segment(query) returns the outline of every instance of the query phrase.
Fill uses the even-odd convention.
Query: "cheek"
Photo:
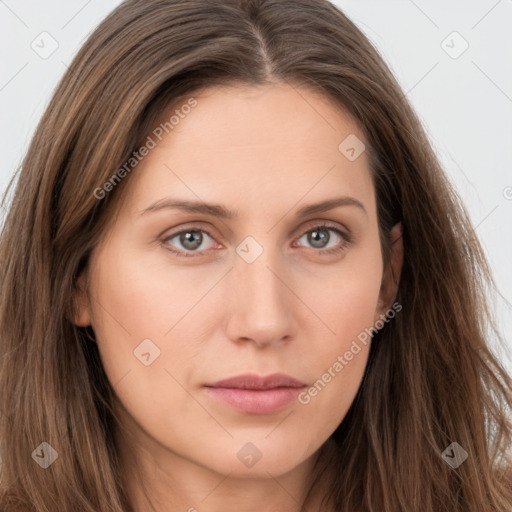
[[[93,325],[105,370],[111,382],[115,383],[129,371],[131,381],[135,376],[143,386],[148,377],[148,369],[158,367],[165,352],[163,344],[172,336],[172,327],[185,313],[184,306],[192,301],[190,289],[175,280],[171,281],[169,273],[142,254],[127,250],[118,250],[114,244],[102,252],[95,267],[95,278],[92,289],[93,301]]]
[[[151,417],[149,426],[162,424],[169,414],[169,408],[180,411],[180,417],[197,415],[197,405],[179,384],[184,381],[183,372],[188,372],[192,361],[197,356],[198,346],[189,340],[197,337],[197,311],[193,307],[212,285],[197,278],[197,282],[190,282],[190,274],[170,271],[171,266],[148,257],[144,254],[111,249],[101,254],[101,259],[96,266],[93,294],[97,300],[93,300],[93,324],[104,369],[107,376],[123,406],[142,424]],[[171,438],[179,433],[180,422],[165,423],[168,429],[167,435]]]
[[[133,411],[166,411],[171,403],[184,412],[195,406],[179,384],[187,385],[194,380],[190,377],[191,369],[207,365],[201,352],[205,343],[212,337],[212,331],[219,323],[219,315],[226,310],[219,306],[219,296],[209,292],[225,273],[225,269],[215,266],[195,267],[177,266],[171,263],[160,250],[148,251],[131,250],[124,245],[113,243],[97,257],[93,291],[93,324],[104,369],[122,402]]]
[[[305,356],[309,355],[308,364],[310,379],[310,387],[298,398],[303,407],[310,409],[311,416],[316,423],[322,423],[322,428],[327,432],[335,429],[347,412],[359,388],[365,369],[368,357],[380,289],[382,270],[380,252],[376,259],[373,251],[369,251],[340,265],[339,271],[330,274],[330,278],[321,280],[322,286],[317,285],[315,293],[318,310],[325,325],[329,326],[329,331],[322,329],[326,336],[317,337],[314,346]]]
[[[318,315],[329,328],[331,341],[326,347],[341,350],[364,329],[373,325],[378,304],[382,278],[382,264],[379,245],[375,243],[360,251],[347,254],[347,258],[335,267],[323,269],[304,283],[303,293],[306,298],[308,294],[318,311]]]
[[[165,341],[171,337],[173,330],[207,291],[214,276],[206,280],[201,272],[181,272],[173,268],[158,249],[154,251],[131,251],[120,250],[114,247],[101,256],[101,264],[97,266],[95,293],[101,300],[96,303],[95,328],[100,331],[111,331],[110,336],[105,335],[104,339],[112,340],[113,344],[120,343],[121,339],[129,340],[130,345],[134,348],[145,338]]]

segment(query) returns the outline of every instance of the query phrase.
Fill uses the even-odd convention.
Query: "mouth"
[[[242,412],[250,414],[273,414],[283,409],[294,401],[302,389],[306,387],[306,384],[290,376],[283,374],[274,374],[262,377],[252,374],[245,374],[211,383],[204,384],[204,388],[209,395],[222,402]]]

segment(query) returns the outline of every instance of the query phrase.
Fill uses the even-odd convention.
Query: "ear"
[[[386,269],[384,269],[379,297],[378,308],[378,312],[383,313],[390,309],[397,295],[403,262],[403,227],[401,221],[392,228],[390,233],[392,249],[391,259]]]
[[[77,278],[73,297],[74,305],[74,318],[71,319],[72,323],[78,326],[85,327],[91,325],[91,319],[90,302],[87,295],[86,273],[84,272]]]

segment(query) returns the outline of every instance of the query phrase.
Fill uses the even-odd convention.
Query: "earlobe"
[[[403,264],[403,227],[401,221],[392,228],[390,233],[392,248],[391,259],[388,267],[384,270],[379,299],[379,306],[382,312],[387,311],[392,305],[396,298]]]
[[[91,321],[90,306],[87,295],[87,291],[85,277],[85,273],[83,273],[77,278],[74,290],[74,295],[73,299],[74,303],[74,317],[71,322],[78,326],[83,327],[91,326]]]

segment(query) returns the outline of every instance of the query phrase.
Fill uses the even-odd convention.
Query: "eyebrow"
[[[142,215],[164,209],[177,209],[192,213],[204,214],[224,219],[233,219],[237,217],[238,211],[231,211],[221,205],[196,201],[184,200],[167,197],[156,202],[139,212]],[[352,197],[347,196],[343,196],[325,200],[321,202],[304,206],[297,211],[296,216],[299,219],[310,215],[327,211],[342,206],[352,206],[361,209],[367,216],[367,212],[363,204],[358,200]]]

